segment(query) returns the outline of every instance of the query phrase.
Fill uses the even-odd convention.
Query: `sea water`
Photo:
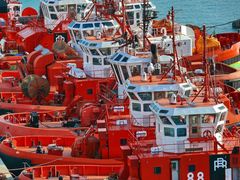
[[[201,27],[204,23],[208,26],[213,26],[223,24],[240,18],[240,0],[151,0],[157,7],[159,14],[159,18],[164,18],[173,5],[175,10],[176,21],[180,23],[187,24],[193,24]],[[208,33],[217,32],[224,32],[237,31],[232,28],[231,22],[227,24],[221,26],[217,26],[213,28],[208,28]],[[32,6],[38,10],[39,8],[39,0],[21,0],[24,7]]]

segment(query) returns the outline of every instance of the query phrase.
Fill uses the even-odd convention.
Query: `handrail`
[[[84,72],[88,75],[95,78],[110,78],[114,77],[114,74],[111,68],[110,67],[108,68],[98,70],[96,69],[86,70],[85,68]]]
[[[161,151],[158,153],[163,153],[162,155],[164,155],[164,153],[162,152],[168,153],[173,153],[171,152],[185,154],[191,153],[202,152],[213,152],[218,153],[216,152],[229,153],[235,146],[239,146],[240,144],[239,140],[235,139],[231,139],[226,141],[227,142],[231,145],[229,146],[223,145],[214,138],[212,139],[210,139],[204,143],[206,144],[201,147],[196,148],[195,145],[195,144],[184,141],[182,143],[178,144],[172,143],[174,144],[162,144],[158,146],[155,145],[155,147],[157,147],[161,148]],[[134,153],[139,153],[143,152],[146,153],[151,153],[151,147],[153,147],[152,145],[146,146],[144,145],[148,145],[140,141],[135,141],[135,142],[130,144],[130,145],[134,151]],[[216,148],[216,149],[214,148],[215,146]],[[139,146],[141,147],[136,147]]]
[[[12,123],[14,124],[19,123],[27,123],[29,121],[31,112],[25,112],[23,113],[16,113],[1,115],[0,118],[5,119],[3,120],[8,120]],[[48,111],[38,112],[40,122],[44,122],[48,120],[50,120],[55,121],[55,122],[60,120],[61,118],[62,120],[61,112],[64,112],[60,110],[58,111]]]

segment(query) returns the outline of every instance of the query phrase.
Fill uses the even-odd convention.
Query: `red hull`
[[[1,156],[11,157],[12,158],[21,159],[23,158],[30,161],[32,165],[50,164],[55,165],[64,165],[66,164],[71,165],[75,164],[80,165],[120,165],[124,164],[120,161],[112,159],[92,159],[88,158],[68,157],[58,156],[54,155],[44,154],[35,154],[37,153],[23,151],[11,148],[8,146],[3,144],[3,143],[1,144],[0,145],[0,150]],[[55,136],[55,138],[61,145],[65,145],[66,146],[71,147],[72,144],[75,138],[73,137],[63,137]],[[49,143],[47,144],[52,143],[53,137],[41,136],[30,136],[36,140],[40,141],[44,144]],[[31,144],[33,140],[31,138],[21,137],[16,137],[18,140],[17,144],[18,143],[25,143],[26,148],[27,146],[28,148],[30,143]]]
[[[78,175],[81,177],[91,177],[91,179],[99,179],[99,180],[115,174],[120,174],[120,170],[124,167],[120,165],[112,165],[108,166],[104,165],[99,166],[97,165],[57,165],[55,166],[44,166],[32,168],[27,169],[24,173],[23,171],[18,178],[20,180],[30,180],[34,178],[35,179],[48,179],[50,175],[50,177],[56,177],[60,176],[68,178],[75,176],[73,175]],[[32,177],[28,177],[31,176],[32,173]]]

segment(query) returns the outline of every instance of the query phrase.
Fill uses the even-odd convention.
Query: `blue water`
[[[174,6],[176,13],[176,21],[180,23],[187,24],[192,24],[200,26],[204,24],[210,26],[224,23],[238,19],[240,19],[240,0],[151,0],[156,5],[159,12],[159,16],[160,18],[165,16],[172,6]],[[220,26],[215,28],[209,29],[210,33],[214,31],[219,32],[228,32],[233,31],[231,24],[226,24],[228,25]],[[24,7],[31,6],[39,10],[39,0],[21,0]]]

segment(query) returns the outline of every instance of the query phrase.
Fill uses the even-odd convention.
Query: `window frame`
[[[164,127],[164,136],[169,137],[175,137],[175,129],[170,127]]]
[[[132,103],[132,110],[134,111],[141,112],[142,110],[141,103],[133,102]],[[135,108],[138,107],[137,109]],[[139,108],[140,108],[140,109],[139,110]]]

